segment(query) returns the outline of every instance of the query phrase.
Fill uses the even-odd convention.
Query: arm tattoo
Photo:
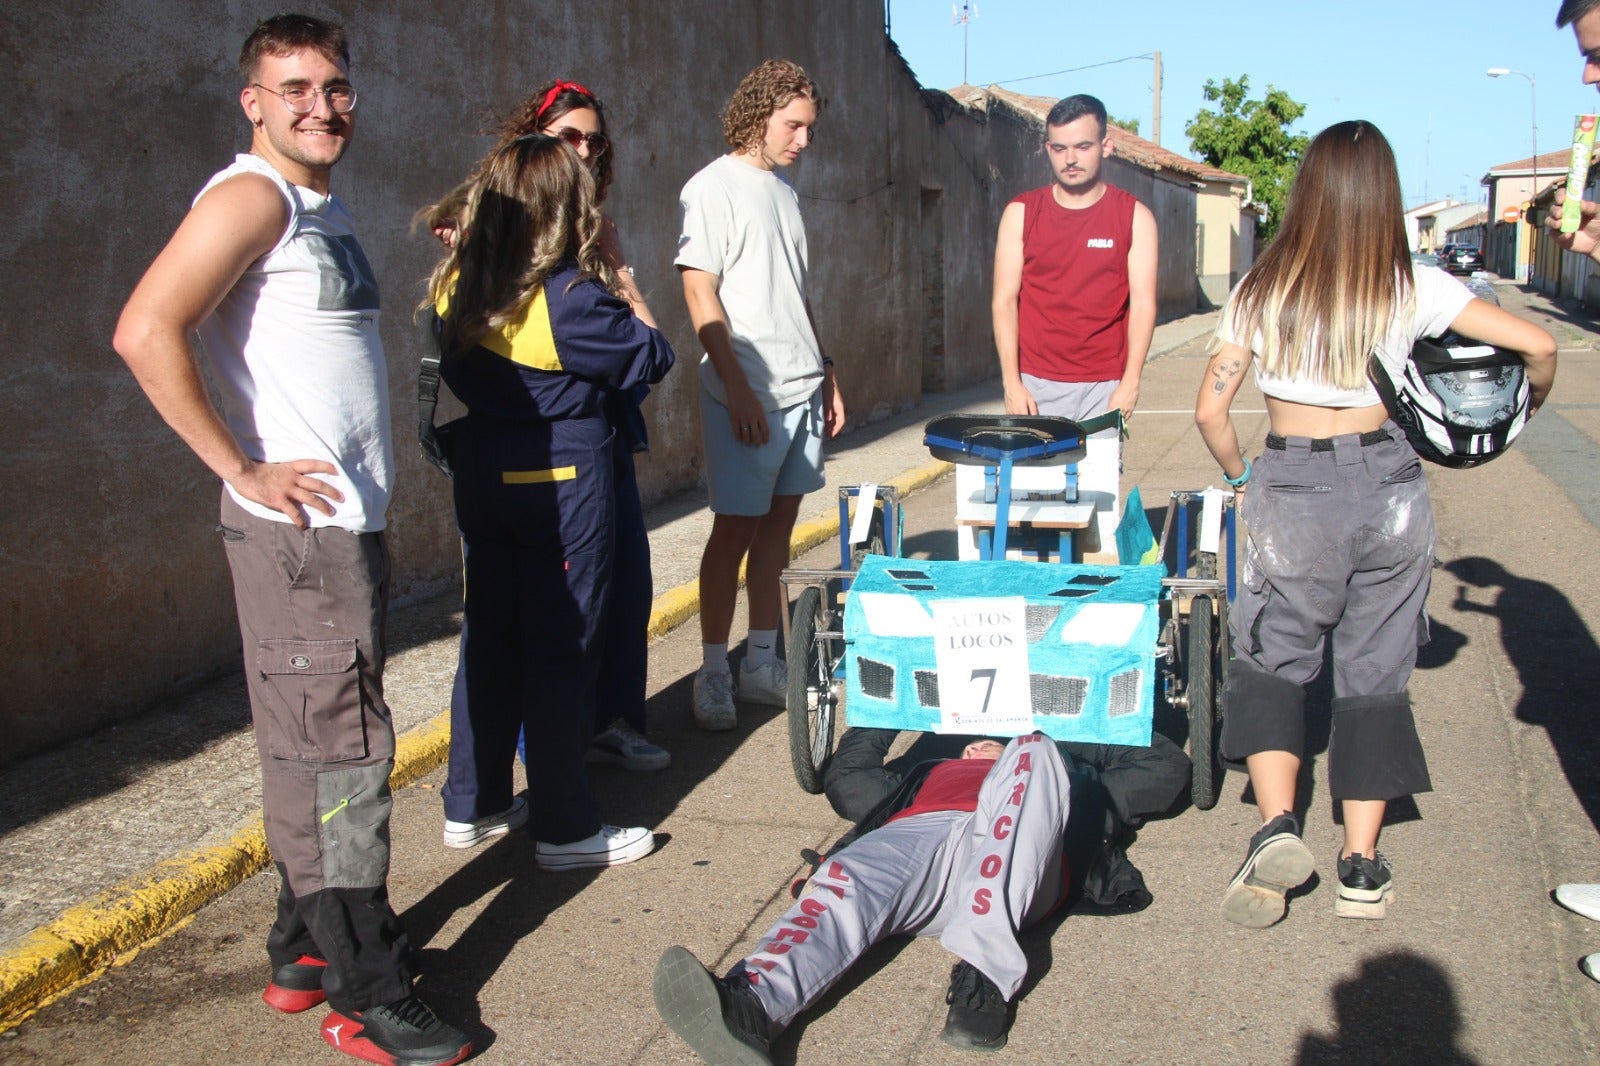
[[[1212,363],[1212,373],[1215,379],[1211,388],[1215,394],[1220,394],[1225,391],[1230,380],[1238,375],[1243,367],[1243,360],[1236,358],[1230,361],[1224,361],[1220,356]]]

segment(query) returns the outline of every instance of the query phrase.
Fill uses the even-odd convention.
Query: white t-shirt
[[[796,192],[782,176],[724,155],[703,168],[685,184],[680,196],[684,220],[675,264],[720,276],[718,294],[730,322],[733,350],[752,390],[768,411],[791,406],[809,397],[821,385],[823,374],[820,347],[806,311],[807,243]],[[709,394],[726,405],[726,390],[708,355],[700,363],[701,380]]]
[[[197,330],[220,396],[222,417],[248,457],[265,463],[318,458],[336,466],[337,474],[315,474],[345,495],[331,517],[309,507],[304,511],[311,526],[336,526],[359,533],[383,530],[394,479],[387,371],[378,328],[379,294],[375,276],[354,234],[352,216],[339,198],[290,184],[262,157],[241,153],[234,164],[213,176],[196,199],[224,180],[245,173],[263,174],[277,185],[291,208],[288,224],[276,247],[254,262]],[[258,517],[287,522],[287,516],[241,497],[229,487],[239,505]]]
[[[1399,378],[1417,338],[1441,336],[1474,296],[1463,283],[1438,267],[1413,264],[1414,289],[1412,298],[1398,310],[1374,351],[1393,377]],[[1322,407],[1351,408],[1374,406],[1383,402],[1369,382],[1355,389],[1265,373],[1258,359],[1255,363],[1255,381],[1262,394],[1290,402]],[[1238,287],[1234,288],[1216,333],[1219,339],[1259,353],[1264,349],[1259,330],[1248,345],[1240,336],[1240,329],[1236,321]]]

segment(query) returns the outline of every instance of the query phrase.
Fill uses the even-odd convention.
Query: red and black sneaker
[[[326,960],[303,954],[296,961],[277,967],[262,997],[263,1001],[276,1010],[286,1013],[300,1013],[326,1001],[321,981],[327,965]]]
[[[397,1002],[357,1012],[342,1013],[334,1010],[323,1021],[322,1036],[329,1045],[356,1058],[386,1066],[451,1066],[468,1058],[475,1049],[465,1033],[439,1019],[419,997],[413,995]]]

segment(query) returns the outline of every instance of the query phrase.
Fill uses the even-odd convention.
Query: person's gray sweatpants
[[[1325,640],[1332,639],[1334,700],[1328,778],[1334,799],[1389,799],[1429,789],[1429,779],[1406,690],[1420,643],[1426,639],[1425,603],[1430,584],[1435,532],[1427,484],[1418,458],[1392,421],[1377,431],[1316,440],[1270,435],[1243,498],[1241,513],[1249,529],[1244,572],[1229,618],[1234,660],[1224,696],[1223,755],[1237,760],[1265,750],[1302,754],[1304,743],[1304,687],[1322,671]]]
[[[1021,986],[1028,966],[1014,933],[1041,918],[1060,903],[1066,887],[1061,852],[1071,790],[1066,768],[1053,742],[1039,734],[1013,738],[982,783],[975,812],[931,812],[893,821],[863,836],[823,862],[804,895],[764,936],[762,945],[729,973],[749,979],[777,1033],[826,992],[870,946],[898,932],[935,937],[948,949],[983,972],[1009,1000]]]

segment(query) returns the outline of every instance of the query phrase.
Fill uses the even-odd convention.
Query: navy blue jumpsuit
[[[614,447],[622,447],[607,413],[622,391],[661,380],[676,358],[663,334],[639,322],[626,304],[568,262],[556,270],[515,320],[440,366],[443,378],[468,410],[452,448],[456,515],[464,550],[465,615],[451,715],[452,731],[448,778],[443,793],[447,820],[468,822],[504,811],[512,801],[512,766],[519,728],[528,736],[530,831],[536,840],[561,845],[586,838],[600,829],[599,808],[587,785],[584,757],[594,725],[596,687],[612,570],[616,520]]]

